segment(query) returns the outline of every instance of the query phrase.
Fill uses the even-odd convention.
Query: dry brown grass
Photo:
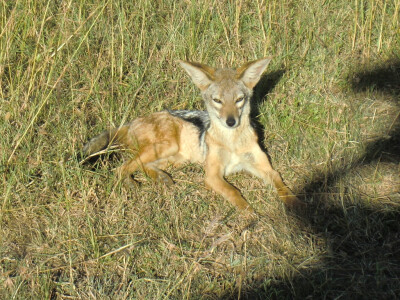
[[[400,107],[399,103],[400,65],[399,1],[254,1],[220,2],[161,1],[40,1],[17,0],[0,3],[0,229],[0,298],[9,299],[237,299],[332,299],[396,298],[400,296],[399,221]],[[139,174],[140,186],[128,189],[117,182],[112,170],[121,163],[118,157],[104,157],[92,165],[81,165],[78,157],[83,143],[106,127],[123,123],[129,119],[163,109],[202,108],[199,93],[174,61],[187,58],[215,65],[239,65],[245,61],[269,55],[275,56],[271,67],[256,91],[256,117],[261,125],[264,141],[275,168],[281,172],[286,181],[310,206],[305,214],[286,212],[273,190],[247,175],[234,175],[228,179],[239,187],[258,213],[257,219],[245,219],[219,197],[203,187],[203,168],[191,165],[169,170],[176,182],[171,189],[155,184]]]

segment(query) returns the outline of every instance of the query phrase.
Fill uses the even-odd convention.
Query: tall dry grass
[[[399,296],[400,263],[399,258],[399,143],[400,46],[399,1],[288,1],[150,1],[146,0],[52,1],[15,0],[0,3],[0,253],[0,296],[5,299],[117,299],[136,298],[140,299],[323,298],[395,298]],[[273,163],[288,183],[310,206],[308,213],[302,216],[286,212],[271,188],[246,175],[239,174],[229,178],[242,192],[259,214],[257,220],[247,221],[219,197],[203,188],[203,172],[200,166],[190,165],[171,170],[176,186],[167,189],[138,174],[142,184],[132,190],[119,185],[112,170],[121,163],[117,157],[104,158],[89,166],[81,166],[78,157],[84,141],[108,127],[116,126],[135,117],[163,109],[203,109],[199,93],[175,62],[180,58],[213,64],[235,66],[263,56],[273,56],[273,63],[256,90],[256,118],[263,127],[264,141]]]

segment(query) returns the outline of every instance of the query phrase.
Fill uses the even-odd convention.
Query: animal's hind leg
[[[139,153],[133,158],[122,165],[117,171],[121,179],[122,178],[129,178],[130,175],[139,169],[142,169],[148,176],[154,180],[162,182],[166,184],[172,184],[173,182],[169,175],[159,168],[164,165],[168,158],[176,154],[179,148],[177,144],[166,143],[164,144],[153,144],[141,149]]]
[[[167,185],[171,185],[174,183],[172,179],[166,172],[161,169],[160,168],[165,165],[162,161],[157,161],[153,163],[149,163],[145,165],[144,166],[144,172],[155,181],[158,181]]]

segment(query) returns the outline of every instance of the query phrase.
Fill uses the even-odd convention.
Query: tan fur
[[[216,69],[202,64],[180,61],[181,66],[188,72],[194,82],[201,90],[210,120],[204,139],[205,145],[202,144],[199,129],[196,125],[168,112],[155,113],[147,117],[138,118],[118,129],[112,129],[91,140],[84,148],[84,154],[89,155],[104,148],[109,144],[120,144],[134,153],[133,158],[127,161],[118,169],[118,173],[121,178],[129,178],[132,173],[139,169],[143,170],[150,177],[168,184],[172,183],[172,179],[162,170],[169,162],[176,165],[189,161],[196,163],[204,163],[205,169],[205,182],[206,186],[218,193],[239,209],[253,211],[237,189],[225,180],[225,176],[238,171],[245,171],[254,175],[275,186],[280,197],[285,204],[292,206],[302,204],[283,182],[278,172],[273,169],[266,154],[260,148],[255,131],[250,124],[250,100],[252,96],[252,91],[269,62],[269,59],[261,59],[244,65],[236,70],[230,69]]]

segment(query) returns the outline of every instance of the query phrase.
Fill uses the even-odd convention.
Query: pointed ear
[[[190,76],[195,84],[195,85],[199,87],[201,91],[204,91],[211,84],[214,79],[214,77],[215,69],[206,65],[205,65],[198,63],[183,61],[179,60],[180,65],[181,65]]]
[[[246,86],[250,88],[251,90],[258,82],[262,74],[265,70],[271,60],[270,58],[265,58],[258,60],[250,62],[249,62],[240,67],[236,70],[237,74],[237,78],[242,80]]]

